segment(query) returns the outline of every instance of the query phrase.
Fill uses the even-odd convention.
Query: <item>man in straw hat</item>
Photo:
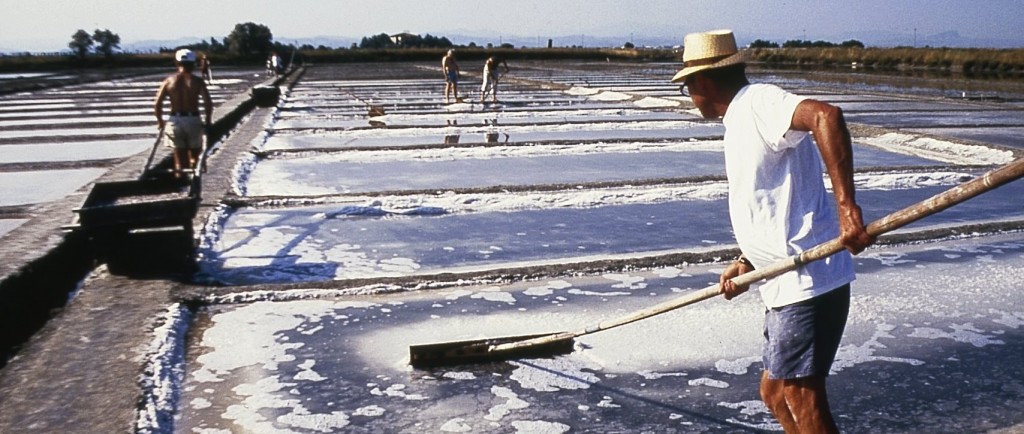
[[[704,118],[721,118],[726,130],[724,141],[730,215],[737,242],[743,254],[722,273],[720,279],[725,299],[731,299],[749,289],[735,285],[729,279],[796,254],[840,235],[846,250],[764,282],[759,289],[766,308],[761,397],[787,433],[828,433],[839,432],[828,405],[825,381],[837,351],[845,325],[850,303],[850,283],[855,277],[852,257],[875,241],[866,231],[854,193],[851,139],[840,108],[792,94],[772,85],[748,83],[743,54],[738,51],[733,33],[727,29],[687,35],[684,40],[684,68],[671,79],[689,96]],[[835,204],[830,200],[820,172],[822,160],[831,180]]]
[[[178,71],[162,82],[155,99],[154,110],[158,123],[158,127],[173,143],[173,154],[176,174],[185,169],[194,169],[203,147],[203,135],[206,128],[210,125],[213,111],[212,102],[208,89],[203,79],[193,74],[196,64],[196,54],[188,49],[181,49],[174,53]],[[171,112],[167,120],[170,128],[165,128],[165,121],[163,115],[163,99],[169,99]],[[200,118],[199,103],[201,97],[203,101],[204,117]]]

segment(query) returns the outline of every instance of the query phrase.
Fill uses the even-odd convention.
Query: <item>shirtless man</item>
[[[182,49],[176,52],[177,72],[163,81],[155,99],[154,110],[160,131],[172,141],[175,170],[177,174],[186,169],[195,169],[199,155],[203,150],[203,136],[211,121],[213,109],[210,95],[206,84],[202,78],[192,75],[196,65],[196,54],[190,50]],[[171,112],[167,120],[169,124],[166,129],[163,114],[163,99],[170,99]],[[203,100],[205,119],[200,119],[199,104],[200,96]]]
[[[458,95],[457,91],[459,72],[459,68],[455,59],[454,50],[448,50],[442,61],[442,69],[445,79],[445,99],[446,103],[451,103],[450,94],[455,96],[455,102],[458,102]]]

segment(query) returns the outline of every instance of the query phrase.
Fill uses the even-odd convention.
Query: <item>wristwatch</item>
[[[743,255],[741,254],[736,260],[736,261],[741,263],[751,269],[755,269],[754,265]]]

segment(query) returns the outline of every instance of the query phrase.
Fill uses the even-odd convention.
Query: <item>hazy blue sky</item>
[[[549,38],[572,37],[578,40],[580,35],[642,39],[658,37],[678,41],[688,32],[718,28],[732,28],[741,40],[823,39],[838,42],[837,38],[862,38],[866,35],[900,34],[910,46],[916,33],[923,40],[930,35],[953,31],[971,40],[1024,40],[1024,1],[1016,0],[663,0],[293,0],[4,0],[0,20],[0,50],[64,50],[75,30],[109,29],[121,36],[123,45],[145,40],[173,40],[181,38],[224,38],[238,22],[255,22],[268,26],[278,41],[325,36],[361,37],[374,34],[407,31],[438,36],[473,35],[478,43],[498,42],[500,38],[520,37],[540,41]]]

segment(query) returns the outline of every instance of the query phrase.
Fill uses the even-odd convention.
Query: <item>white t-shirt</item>
[[[837,237],[839,231],[833,195],[826,190],[823,179],[822,160],[809,132],[789,130],[797,105],[805,99],[773,85],[755,84],[742,88],[730,104],[724,117],[726,170],[729,184],[729,209],[734,232],[740,248],[755,267],[763,267]],[[850,282],[855,278],[852,256],[845,250],[828,258],[805,265],[763,283],[759,288],[765,305],[770,308],[788,305],[815,297]]]

